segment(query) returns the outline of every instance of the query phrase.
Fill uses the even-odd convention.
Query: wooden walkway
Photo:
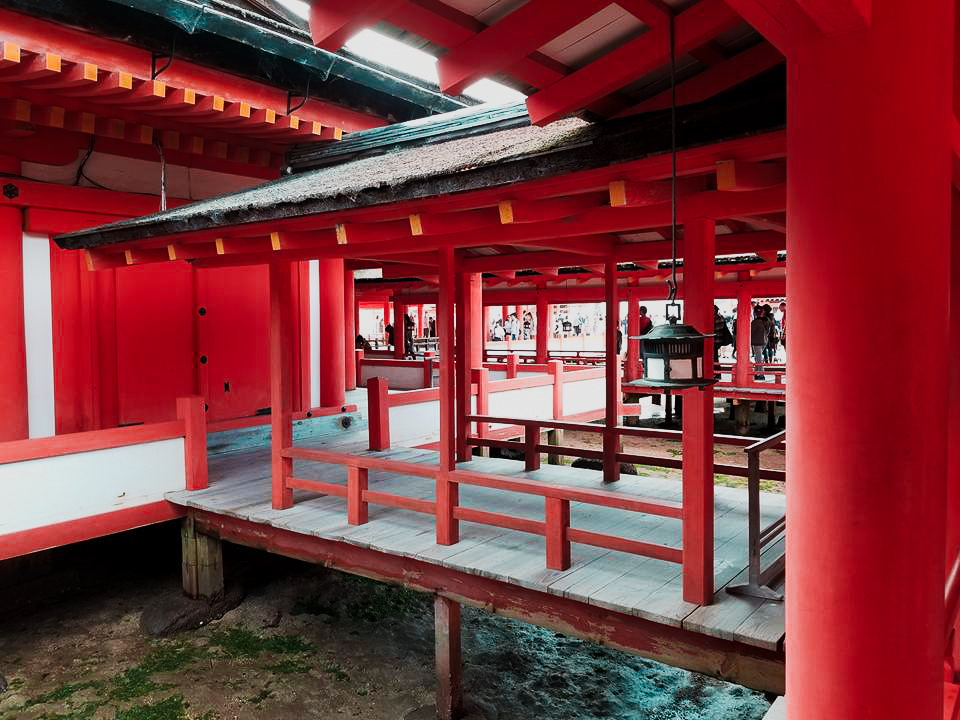
[[[207,490],[170,492],[166,498],[173,503],[213,513],[446,567],[714,637],[775,651],[783,651],[784,604],[729,595],[722,588],[746,581],[746,490],[717,487],[715,509],[716,594],[714,605],[698,606],[682,601],[681,568],[677,564],[574,543],[572,568],[563,572],[546,570],[543,537],[462,521],[460,542],[449,547],[435,544],[433,517],[411,511],[370,505],[369,524],[349,526],[344,499],[295,491],[295,507],[281,511],[271,509],[269,448],[258,447],[210,457],[210,486]],[[667,546],[679,546],[681,525],[679,520],[573,503],[571,509],[572,526]],[[584,487],[601,487],[599,472],[549,465],[527,474],[520,462],[479,457],[458,467]],[[460,501],[463,506],[542,521],[543,501],[539,497],[470,486],[460,486]],[[436,451],[402,448],[379,453],[367,452],[365,433],[349,432],[330,442],[304,442],[297,445],[387,457],[408,462],[437,464]],[[680,501],[680,482],[663,476],[625,476],[612,490],[662,499]],[[432,480],[370,472],[370,490],[432,500],[434,491]],[[330,482],[346,482],[344,467],[297,462],[295,475]],[[782,495],[763,494],[764,524],[784,514],[785,499]],[[779,543],[771,552],[783,550]]]

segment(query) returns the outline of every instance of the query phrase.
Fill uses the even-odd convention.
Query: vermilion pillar
[[[0,305],[4,310],[0,315],[0,441],[25,439],[28,435],[26,363],[23,300],[23,240],[21,211],[17,208],[6,206],[0,208]]]
[[[274,262],[269,267],[270,311],[271,430],[272,506],[276,509],[290,508],[293,504],[292,491],[285,483],[292,472],[292,459],[281,456],[281,451],[293,445],[292,425],[293,375],[292,349],[294,340],[294,332],[291,312],[292,300],[291,268],[289,262]]]
[[[354,274],[352,270],[345,270],[343,278],[344,298],[344,318],[345,322],[344,337],[344,355],[345,361],[344,368],[345,390],[356,390],[356,361],[355,344],[358,324],[356,307]]]
[[[457,542],[459,538],[458,520],[453,517],[453,510],[458,504],[458,484],[449,481],[446,473],[456,467],[456,424],[454,323],[455,285],[456,278],[453,248],[440,248],[438,252],[439,283],[437,313],[438,350],[440,357],[440,380],[439,395],[440,417],[440,465],[442,472],[438,475],[435,488],[436,516],[436,535],[438,544],[449,545]]]
[[[548,336],[550,322],[549,317],[550,311],[546,296],[542,288],[537,292],[536,309],[536,362],[539,364],[545,364],[548,359]]]
[[[752,380],[752,363],[750,337],[750,331],[752,320],[752,300],[750,288],[744,273],[741,273],[738,278],[740,280],[737,290],[737,321],[735,342],[736,346],[735,385],[739,387],[744,387]]]
[[[947,480],[946,523],[946,570],[948,575],[960,551],[960,362],[955,362],[960,356],[960,191],[952,190],[952,212],[951,273],[949,320],[949,348],[948,357],[955,360],[948,365],[947,392],[948,403],[946,476]],[[952,652],[955,668],[960,668],[960,644],[955,634]]]
[[[322,407],[337,407],[344,405],[346,380],[345,375],[345,316],[344,263],[342,259],[319,260],[319,311],[321,356],[320,363],[320,403]]]
[[[627,334],[628,338],[638,338],[640,331],[640,303],[638,294],[632,287],[628,292],[628,301]],[[640,339],[627,339],[627,356],[625,366],[625,376],[628,381],[637,380],[640,376]]]
[[[481,325],[482,321],[482,275],[478,273],[457,273],[456,330],[457,440],[457,458],[462,461],[469,459],[469,449],[466,440],[470,424],[464,419],[471,409],[471,383],[472,369],[482,367],[483,342]]]
[[[605,425],[603,437],[603,468],[604,482],[613,482],[619,480],[619,464],[616,457],[619,449],[619,436],[615,430],[618,423],[621,396],[620,385],[620,366],[616,338],[619,321],[619,299],[616,274],[617,266],[616,261],[608,260],[605,265],[604,286],[606,308],[605,339]]]
[[[707,604],[711,602],[714,592],[714,489],[713,462],[713,387],[709,386],[703,389],[687,391],[683,396],[683,578],[684,598],[688,603]],[[695,218],[684,222],[684,256],[683,279],[684,321],[700,332],[708,335],[713,333],[715,225],[713,220]],[[708,337],[704,345],[703,377],[713,377],[713,339]]]
[[[851,718],[932,720],[942,718],[943,682],[945,449],[949,259],[951,70],[954,25],[952,0],[873,0],[870,29],[809,41],[797,47],[788,62],[788,279],[790,352],[787,437],[787,694],[789,719]],[[915,273],[899,269],[897,258],[909,258]]]

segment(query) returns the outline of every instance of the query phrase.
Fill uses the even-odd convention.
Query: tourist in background
[[[764,311],[762,306],[754,306],[754,316],[750,327],[751,349],[754,363],[759,367],[759,372],[755,372],[754,380],[764,380],[765,377],[762,372],[762,368],[764,361],[764,351],[768,341],[769,333],[768,325],[764,319]]]

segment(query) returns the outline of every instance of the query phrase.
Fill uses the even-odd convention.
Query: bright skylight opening
[[[437,58],[430,54],[412,47],[402,42],[371,30],[366,29],[349,39],[344,48],[358,56],[385,67],[391,68],[411,76],[435,84],[439,82],[436,68]],[[463,95],[486,103],[505,103],[523,100],[525,96],[521,93],[500,83],[487,79],[481,79],[466,88]],[[309,17],[309,4],[300,0],[278,0],[293,11],[305,18]]]

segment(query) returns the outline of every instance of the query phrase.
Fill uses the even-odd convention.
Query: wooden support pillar
[[[483,346],[481,333],[482,313],[482,275],[478,273],[467,273],[457,272],[456,325],[457,421],[457,457],[459,461],[469,460],[471,449],[466,439],[469,434],[470,424],[464,419],[471,411],[471,380],[473,368],[482,367],[482,358]]]
[[[177,407],[178,417],[184,421],[185,429],[185,436],[184,441],[186,485],[186,490],[196,490],[208,488],[208,466],[205,403],[203,397],[199,396],[177,398]]]
[[[788,123],[787,239],[790,352],[787,437],[787,486],[786,621],[790,657],[786,670],[788,720],[820,718],[933,719],[943,717],[945,484],[949,305],[950,139],[954,24],[952,0],[932,0],[919,6],[912,0],[872,0],[869,29],[799,42],[788,60]],[[919,349],[923,361],[905,364],[903,352],[876,352],[877,338],[889,336],[894,327],[897,347]],[[907,257],[920,272],[897,272],[892,280],[893,257]],[[839,309],[855,323],[823,322]],[[850,372],[850,358],[869,357],[869,362]]]
[[[436,594],[434,602],[435,618],[435,642],[437,686],[436,703],[437,717],[441,720],[456,720],[463,715],[463,693],[461,631],[461,607],[458,602]]]
[[[713,463],[713,387],[684,392],[682,420],[683,430],[683,575],[684,599],[688,602],[704,605],[711,603],[714,593],[714,489]],[[708,335],[713,333],[715,224],[713,220],[698,218],[687,220],[684,225],[684,269],[683,279],[684,321],[700,332]],[[713,377],[713,338],[707,338],[704,346],[703,377]]]
[[[389,405],[388,382],[387,377],[370,377],[367,382],[368,404],[368,422],[369,450],[380,451],[389,449],[391,444],[390,435]]]
[[[489,369],[481,367],[473,369],[471,381],[477,385],[476,404],[476,411],[478,415],[485,415],[489,414]],[[488,437],[489,423],[477,423],[477,427],[476,432],[477,436],[483,438]],[[481,447],[479,450],[481,456],[485,457],[489,457],[489,447]]]
[[[617,350],[617,331],[619,324],[619,295],[617,285],[617,264],[615,260],[609,260],[605,263],[604,288],[606,308],[605,367],[605,423],[603,437],[603,470],[604,482],[609,483],[619,480],[619,464],[617,457],[619,446],[619,436],[615,429],[618,424],[620,394],[620,365]]]
[[[562,446],[564,443],[564,431],[560,429],[552,429],[547,434],[547,444],[555,446]],[[563,456],[555,453],[547,453],[547,464],[554,465],[563,465]]]
[[[285,483],[292,472],[292,459],[281,457],[281,451],[293,445],[292,419],[293,379],[292,347],[294,335],[290,310],[292,295],[291,268],[289,262],[270,263],[269,277],[270,287],[270,315],[271,321],[270,344],[271,372],[271,418],[272,502],[274,509],[286,509],[293,505],[292,490]]]
[[[536,363],[541,364],[545,364],[548,359],[548,350],[550,305],[548,304],[544,288],[538,288],[536,304]]]
[[[739,281],[737,289],[737,318],[735,342],[736,346],[736,362],[734,370],[734,382],[737,387],[745,387],[751,382],[753,371],[750,340],[750,330],[752,319],[752,297],[747,273],[740,273],[738,277]]]
[[[955,360],[948,365],[947,391],[948,395],[947,483],[946,566],[948,573],[960,549],[960,364],[957,360],[960,356],[960,192],[955,187],[952,191],[951,273],[950,282],[949,331],[949,357]],[[960,54],[960,42],[956,50]]]
[[[182,551],[182,580],[184,593],[194,599],[217,600],[223,596],[224,586],[222,551],[221,541],[217,538],[196,532],[192,513],[183,520],[181,529]]]
[[[628,315],[627,340],[626,344],[627,352],[625,367],[625,380],[630,381],[640,379],[640,340],[631,338],[638,338],[640,333],[640,300],[635,288],[631,287],[628,291]]]
[[[438,252],[439,284],[437,314],[438,347],[440,355],[440,465],[442,472],[437,477],[435,490],[437,543],[443,545],[455,544],[459,539],[459,521],[454,517],[453,510],[458,504],[458,485],[450,480],[447,473],[455,468],[456,458],[456,398],[454,332],[454,304],[456,277],[453,248],[441,248]]]
[[[946,539],[945,568],[948,574],[954,566],[960,547],[960,363],[955,360],[960,357],[960,191],[953,187],[952,194],[952,225],[950,273],[949,340],[948,356],[955,361],[948,363],[947,392],[948,411],[947,428],[946,487]],[[952,645],[947,650],[952,661],[954,670],[960,670],[960,633],[955,622],[953,633]],[[955,50],[960,54],[960,42]]]
[[[344,345],[344,352],[345,364],[344,368],[345,390],[356,390],[356,337],[359,326],[357,316],[355,293],[355,282],[353,270],[344,270],[343,284],[344,292],[344,310],[345,316]]]
[[[395,297],[393,303],[394,313],[394,321],[393,325],[394,329],[394,357],[397,359],[403,359],[406,353],[404,328],[406,321],[406,307],[400,298]]]
[[[320,259],[319,264],[319,309],[321,356],[320,367],[320,406],[325,407],[340,407],[344,405],[346,381],[345,372],[345,295],[344,282],[345,278],[344,263],[342,259]]]
[[[20,440],[28,437],[26,357],[24,320],[23,247],[23,223],[21,211],[18,207],[4,206],[0,208],[0,307],[4,308],[0,316],[0,441]],[[19,172],[19,160],[11,166],[12,171]]]

